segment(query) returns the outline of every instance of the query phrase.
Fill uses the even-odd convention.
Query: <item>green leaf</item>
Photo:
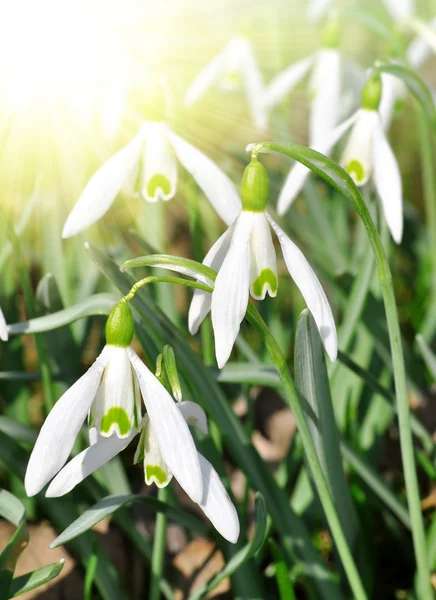
[[[290,577],[288,565],[286,563],[283,553],[274,540],[270,539],[269,544],[273,558],[276,580],[281,600],[295,600],[296,596],[295,597],[294,587]]]
[[[10,335],[33,334],[52,330],[69,324],[81,318],[94,315],[105,315],[109,314],[114,304],[120,299],[114,295],[107,293],[103,293],[94,295],[75,305],[49,315],[14,324],[8,325],[8,331]]]
[[[264,543],[267,531],[267,516],[265,502],[261,494],[257,492],[255,500],[255,530],[251,541],[234,555],[222,570],[193,594],[189,598],[189,600],[197,600],[208,595],[223,579],[230,576],[246,562],[256,555]]]
[[[10,597],[14,598],[41,586],[57,577],[61,572],[65,562],[65,559],[61,558],[58,562],[45,566],[34,571],[20,576],[12,580],[10,590]]]
[[[315,423],[309,413],[307,419],[321,463],[346,534],[350,547],[353,548],[359,531],[359,523],[349,490],[344,472],[340,448],[340,435],[336,426],[322,344],[316,324],[310,312],[306,308],[301,314],[298,323],[296,337],[295,362],[295,384],[299,393],[311,408],[317,419]]]
[[[52,543],[49,547],[54,548],[66,543],[89,530],[107,516],[111,515],[124,506],[137,502],[141,503],[154,511],[164,513],[170,518],[176,520],[186,527],[202,534],[207,534],[210,529],[207,525],[176,507],[163,503],[152,497],[136,494],[130,495],[118,496],[107,496],[88,509],[78,518],[65,529]]]
[[[29,538],[26,526],[26,517],[25,508],[21,501],[8,491],[4,489],[0,491],[0,516],[14,525],[16,529],[2,552],[0,556],[0,569],[6,569],[12,572],[14,571],[16,562],[19,556],[27,544]]]
[[[436,128],[436,110],[430,90],[424,81],[411,68],[404,64],[398,64],[398,62],[391,62],[377,61],[373,69],[374,73],[388,73],[402,80],[405,84],[411,93],[420,103],[432,125]]]
[[[428,369],[432,376],[434,381],[436,381],[436,357],[430,348],[425,341],[422,335],[418,334],[416,337],[416,341],[421,354]]]

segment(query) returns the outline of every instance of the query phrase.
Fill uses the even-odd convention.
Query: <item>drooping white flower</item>
[[[235,36],[229,42],[226,47],[203,68],[187,89],[185,97],[185,105],[191,106],[198,102],[212,86],[217,85],[228,91],[243,87],[246,99],[253,123],[259,131],[265,131],[267,123],[266,114],[262,103],[263,81],[252,46],[249,40],[241,36]]]
[[[281,102],[284,97],[310,72],[309,91],[310,97],[309,142],[311,146],[318,143],[326,138],[334,128],[341,116],[341,86],[342,58],[339,48],[339,27],[338,22],[336,18],[328,21],[325,28],[323,46],[320,50],[290,66],[274,77],[264,91],[264,106],[268,113]]]
[[[239,522],[237,512],[226,491],[217,473],[213,467],[199,452],[198,455],[203,481],[204,492],[202,499],[198,504],[220,534],[230,542],[235,543],[239,536]],[[143,461],[145,481],[148,485],[155,483],[159,488],[166,487],[172,479],[172,472],[165,460],[158,439],[151,421],[146,417],[135,457],[135,462]],[[197,427],[204,435],[208,433],[207,419],[203,410],[199,405],[193,402],[185,401],[176,405],[188,424]]]
[[[8,341],[8,334],[6,321],[4,317],[4,315],[0,307],[0,339],[3,341]]]
[[[225,173],[210,159],[199,150],[174,133],[164,121],[147,121],[142,126],[137,135],[125,146],[103,164],[91,178],[66,221],[63,231],[63,237],[68,238],[74,236],[94,223],[104,215],[121,191],[126,188],[132,189],[139,179],[140,193],[147,202],[154,202],[161,200],[168,201],[175,195],[177,184],[177,159],[194,178],[218,214],[225,222],[230,223],[238,202],[237,194],[232,183]]]
[[[402,189],[401,174],[395,157],[384,132],[384,128],[379,111],[379,107],[381,95],[381,79],[377,76],[370,78],[364,88],[362,95],[362,107],[351,117],[333,131],[329,140],[315,148],[322,153],[328,155],[336,143],[351,129],[350,135],[341,160],[341,164],[350,174],[357,186],[362,186],[371,179],[374,184],[375,190],[381,202],[384,215],[393,239],[397,243],[401,243],[403,228]],[[292,168],[280,193],[277,208],[279,214],[284,214],[290,206],[302,188],[307,177],[310,173],[309,169],[299,163]]]
[[[222,368],[228,360],[247,308],[250,293],[254,299],[264,299],[267,292],[272,297],[276,296],[278,287],[276,255],[271,234],[271,226],[279,241],[287,269],[294,280],[313,315],[326,351],[333,362],[337,357],[337,334],[330,306],[320,283],[305,257],[299,249],[266,211],[269,189],[268,179],[264,166],[253,158],[244,173],[241,191],[242,207],[238,216],[232,225],[218,240],[204,259],[203,263],[218,271],[214,289],[211,295],[200,290],[195,290],[189,313],[189,328],[192,335],[196,332],[200,324],[210,310],[215,338],[215,348],[218,367]]]
[[[175,402],[166,389],[129,346],[133,335],[133,315],[127,303],[121,301],[114,308],[108,319],[106,330],[107,344],[92,366],[56,403],[42,427],[28,463],[25,479],[26,492],[30,496],[35,495],[52,479],[46,493],[46,497],[59,497],[69,492],[84,479],[126,448],[137,434],[141,433],[138,451],[143,461],[146,484],[156,483],[160,487],[167,486],[173,475],[193,501],[199,504],[216,529],[228,540],[235,543],[239,535],[239,524],[237,512],[212,465],[197,451],[188,425],[194,425],[207,434],[207,419],[201,407],[192,402]],[[89,436],[90,446],[66,463],[76,438],[88,414],[89,420]],[[141,396],[147,413],[142,417]]]
[[[413,20],[414,29],[417,31],[417,35],[411,41],[406,51],[406,56],[410,65],[416,69],[420,69],[432,54],[436,53],[436,16],[430,22],[426,23],[422,22],[419,20]]]
[[[133,335],[133,316],[127,303],[121,302],[116,305],[109,318],[106,330],[107,344],[93,365],[57,402],[44,422],[28,463],[25,479],[26,492],[30,496],[37,494],[64,466],[72,449],[75,440],[88,414],[92,445],[69,463],[48,489],[48,495],[56,496],[65,494],[84,478],[125,448],[139,431],[142,419],[141,396],[161,449],[166,463],[178,481],[194,501],[200,502],[203,496],[203,480],[195,445],[184,418],[165,389],[129,346]]]

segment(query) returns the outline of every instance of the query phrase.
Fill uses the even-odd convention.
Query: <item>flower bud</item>
[[[108,345],[120,347],[125,347],[129,346],[133,338],[134,332],[134,323],[133,314],[128,302],[120,301],[113,308],[108,318],[106,325],[106,341]]]
[[[257,212],[263,212],[266,208],[269,197],[269,180],[267,172],[264,166],[257,159],[252,157],[250,164],[245,169],[242,180],[241,187],[241,191],[242,209],[246,211]]]
[[[379,74],[375,74],[368,79],[364,86],[362,91],[361,102],[361,108],[368,110],[378,110],[381,98],[382,90],[382,83],[381,78]]]
[[[323,29],[322,34],[322,43],[324,48],[329,49],[337,49],[340,44],[340,22],[338,16],[332,16],[326,23]]]

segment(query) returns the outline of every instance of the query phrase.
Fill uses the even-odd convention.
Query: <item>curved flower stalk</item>
[[[212,86],[217,85],[227,92],[243,87],[252,121],[259,132],[265,131],[267,124],[267,119],[262,100],[264,86],[262,76],[250,41],[242,36],[234,36],[223,50],[208,63],[188,87],[185,97],[185,104],[190,107],[197,103]]]
[[[96,222],[105,214],[121,191],[126,188],[132,194],[138,181],[141,196],[148,202],[167,201],[175,196],[177,185],[177,159],[194,178],[220,217],[228,224],[233,220],[238,203],[238,195],[230,179],[215,163],[199,150],[174,133],[164,121],[146,121],[136,136],[97,170],[88,183],[66,221],[62,234],[64,238],[72,237]]]
[[[207,434],[207,422],[203,409],[193,402],[175,402],[163,385],[144,364],[130,346],[134,331],[133,315],[127,301],[121,300],[113,309],[107,321],[106,332],[107,344],[92,366],[57,402],[44,423],[30,457],[25,477],[25,488],[29,497],[35,495],[52,479],[45,496],[56,497],[66,494],[85,478],[126,448],[137,434],[141,433],[136,459],[143,459],[146,484],[156,483],[160,487],[167,486],[173,475],[193,501],[199,504],[216,529],[229,541],[236,542],[239,535],[239,523],[236,511],[213,467],[196,449],[188,424],[194,424]],[[72,459],[65,465],[77,436],[88,415],[90,446]],[[141,397],[146,411],[143,417]]]
[[[254,299],[263,300],[267,292],[272,297],[276,297],[278,286],[276,254],[271,235],[271,227],[278,238],[287,268],[303,296],[314,317],[327,353],[332,361],[336,360],[337,350],[337,334],[331,309],[321,284],[304,256],[299,249],[266,211],[269,192],[269,182],[265,167],[254,157],[245,170],[241,188],[242,207],[239,214],[234,222],[212,247],[202,263],[218,272],[212,294],[196,289],[189,309],[189,330],[193,335],[210,310],[215,337],[215,349],[218,367],[222,368],[228,360],[247,308],[250,293]]]
[[[8,341],[9,336],[8,335],[7,325],[2,311],[0,307],[0,339],[3,341]]]
[[[352,177],[357,186],[363,186],[371,179],[374,183],[375,189],[381,202],[384,215],[393,239],[397,244],[401,243],[403,228],[402,188],[401,174],[396,160],[385,134],[379,111],[382,83],[379,75],[375,75],[366,82],[362,94],[362,101],[361,108],[332,132],[330,139],[314,148],[324,154],[328,155],[339,140],[351,129],[351,133],[341,159],[341,164]],[[297,196],[310,172],[308,168],[298,163],[292,168],[280,193],[277,209],[280,214],[284,214]]]
[[[310,106],[309,129],[309,145],[313,146],[326,138],[337,124],[341,114],[341,94],[342,58],[339,48],[339,39],[340,35],[338,18],[332,17],[326,24],[323,34],[323,46],[320,50],[290,66],[274,77],[265,89],[263,97],[265,109],[269,112],[282,101],[307,74],[311,73],[309,84]]]

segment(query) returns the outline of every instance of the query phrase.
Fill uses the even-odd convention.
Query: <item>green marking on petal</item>
[[[361,163],[353,158],[346,167],[346,171],[350,174],[355,182],[358,183],[362,182],[365,178],[365,172],[363,167]]]
[[[113,425],[118,425],[119,433],[123,436],[128,434],[132,428],[132,424],[125,409],[121,407],[111,407],[107,413],[102,417],[100,425],[100,429],[102,433],[109,433]]]
[[[158,482],[158,484],[162,486],[166,483],[168,479],[167,475],[160,466],[156,465],[145,465],[145,471],[146,481],[150,483],[153,478]]]
[[[169,180],[165,176],[161,174],[155,174],[150,179],[147,184],[147,196],[150,198],[154,198],[158,190],[160,189],[163,195],[168,196],[171,191],[171,184]]]
[[[262,270],[252,285],[252,290],[255,297],[259,298],[263,296],[264,287],[268,285],[271,292],[271,294],[276,294],[278,285],[276,274],[269,268],[267,268]]]

